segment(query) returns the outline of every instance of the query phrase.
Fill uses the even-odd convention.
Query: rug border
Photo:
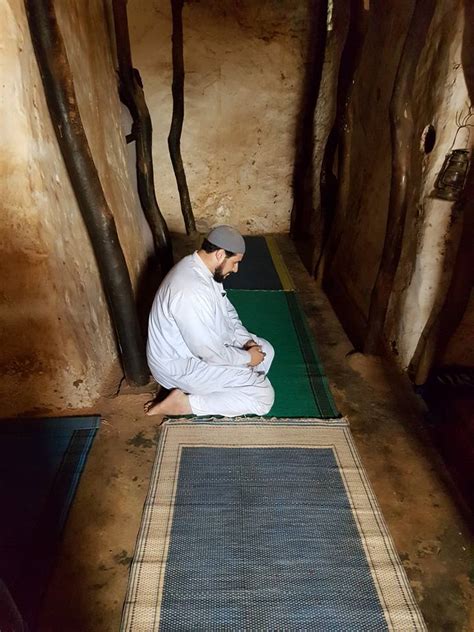
[[[314,336],[312,334],[303,308],[297,294],[293,292],[286,292],[285,294],[289,310],[300,345],[302,355],[307,367],[308,376],[313,392],[314,397],[318,407],[323,415],[332,418],[340,416],[333,399],[329,384]],[[321,384],[325,401],[322,402],[319,390]],[[316,367],[316,376],[311,369],[312,366]]]
[[[367,558],[370,564],[372,576],[386,619],[388,629],[400,632],[405,632],[409,630],[425,631],[426,627],[399,557],[362,463],[345,418],[337,419],[335,424],[323,419],[296,419],[289,418],[273,421],[261,418],[258,422],[246,420],[205,420],[198,422],[185,419],[176,419],[164,422],[158,446],[152,474],[134,554],[134,560],[131,566],[125,600],[123,606],[120,630],[132,630],[135,609],[131,606],[136,602],[140,582],[139,569],[140,565],[136,560],[141,558],[145,548],[146,540],[145,535],[150,526],[150,518],[154,508],[153,502],[159,482],[160,469],[169,433],[175,430],[182,433],[182,426],[193,427],[211,426],[215,428],[242,428],[242,425],[256,428],[278,426],[298,429],[314,427],[323,429],[330,433],[338,433],[342,435],[351,459],[355,466],[355,471],[359,478],[364,496],[363,503],[368,502],[372,510],[373,519],[384,546],[387,559],[398,586],[398,596],[403,602],[406,614],[403,629],[397,621],[401,613],[387,606],[387,599],[392,599],[391,589],[384,592],[381,588],[380,578],[377,574],[382,574],[382,568],[375,571],[371,560],[375,552],[368,549],[365,542],[366,535],[359,521],[364,520],[362,508],[354,506],[354,482],[349,483],[341,468],[341,477],[344,483],[347,495],[352,507],[355,520]],[[173,498],[176,491],[177,478],[176,471],[173,483]],[[157,624],[156,617],[159,610],[156,606],[153,630]],[[411,620],[411,627],[406,626],[407,615]],[[168,545],[165,540],[163,554],[166,554]],[[172,516],[172,506],[170,502],[168,512]],[[334,449],[335,456],[339,462],[339,453]],[[191,438],[187,443],[193,445]],[[180,463],[177,458],[174,463]],[[345,468],[350,464],[344,463]],[[157,594],[157,607],[159,595]]]
[[[283,291],[289,291],[294,292],[296,289],[291,275],[280,249],[274,236],[268,234],[265,239],[274,267],[280,280]]]

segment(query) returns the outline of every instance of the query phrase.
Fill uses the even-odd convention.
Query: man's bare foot
[[[173,389],[170,393],[163,401],[159,401],[153,400],[145,404],[145,414],[149,416],[160,415],[185,415],[192,414],[188,396],[185,393],[178,389]]]

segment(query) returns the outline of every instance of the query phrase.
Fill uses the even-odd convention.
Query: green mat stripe
[[[298,338],[302,355],[305,362],[314,397],[323,417],[340,417],[331,394],[328,382],[321,362],[316,347],[312,333],[310,330],[301,305],[296,293],[292,292],[285,292],[286,297],[289,309]]]
[[[276,356],[269,374],[270,380],[275,388],[276,398],[269,416],[279,418],[294,417],[317,418],[334,418],[340,416],[333,401],[323,367],[319,359],[314,340],[298,298],[295,292],[251,290],[229,290],[228,295],[248,330],[269,340],[275,348]]]

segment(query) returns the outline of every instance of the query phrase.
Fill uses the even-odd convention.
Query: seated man
[[[270,343],[249,333],[242,324],[235,309],[227,298],[222,282],[229,274],[236,272],[245,252],[245,241],[238,231],[229,226],[218,226],[210,232],[199,250],[181,260],[166,276],[156,294],[149,318],[147,357],[150,369],[157,382],[167,389],[173,389],[163,402],[150,402],[145,408],[147,415],[179,415],[183,414],[236,416],[248,414],[264,415],[270,411],[274,401],[274,391],[267,377],[275,352]]]

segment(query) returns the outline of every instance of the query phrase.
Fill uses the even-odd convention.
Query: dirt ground
[[[355,353],[324,295],[307,274],[288,239],[280,236],[279,244],[300,295],[320,352],[338,408],[349,420],[356,444],[428,627],[433,632],[472,632],[474,628],[474,560],[471,535],[454,502],[450,479],[431,443],[423,423],[423,406],[406,379],[380,359]],[[128,576],[160,430],[159,419],[144,417],[143,406],[154,388],[149,386],[140,392],[125,388],[115,397],[103,398],[91,411],[81,410],[80,414],[101,414],[102,424],[91,450],[68,520],[57,564],[47,594],[41,619],[41,630],[59,632],[109,632],[118,630]]]

